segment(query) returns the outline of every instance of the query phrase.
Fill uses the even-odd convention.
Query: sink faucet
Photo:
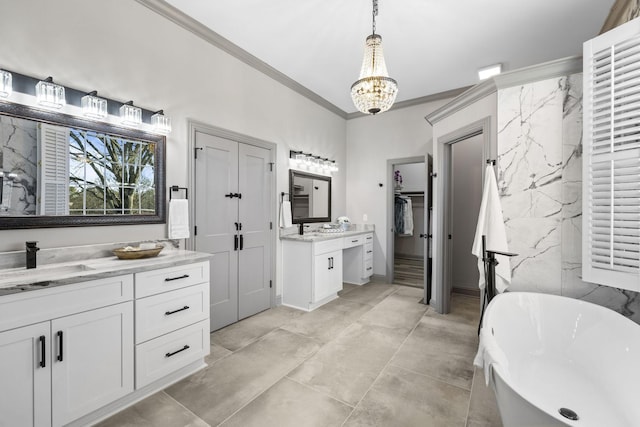
[[[41,249],[36,246],[38,241],[26,241],[26,268],[31,269],[36,268],[37,261],[36,252]]]

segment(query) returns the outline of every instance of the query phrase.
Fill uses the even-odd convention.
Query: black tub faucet
[[[38,241],[26,241],[26,268],[31,269],[36,268],[37,263],[37,259],[36,255],[38,250],[41,249],[36,246]]]

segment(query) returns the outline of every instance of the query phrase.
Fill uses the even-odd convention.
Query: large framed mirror
[[[320,222],[331,222],[331,177],[292,170],[290,169],[289,190],[292,212],[292,222],[297,223]]]
[[[37,109],[17,104],[0,102],[0,229],[165,223],[165,136],[88,120],[56,112]]]

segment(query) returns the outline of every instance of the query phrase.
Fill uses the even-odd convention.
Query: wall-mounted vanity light
[[[133,101],[128,101],[121,106],[119,110],[120,114],[121,124],[129,126],[139,126],[142,122],[142,109],[133,105]]]
[[[290,150],[290,158],[295,167],[321,173],[329,174],[333,172],[337,172],[339,170],[338,165],[335,161],[308,153],[304,153],[301,151]]]
[[[167,116],[165,116],[163,110],[159,110],[151,116],[151,124],[155,132],[166,134],[170,133],[172,128],[171,125],[171,119]]]
[[[85,116],[96,119],[102,119],[108,116],[107,104],[107,100],[103,98],[97,97],[97,91],[92,91],[86,95],[81,98],[81,105],[83,113]]]
[[[9,71],[0,70],[0,97],[5,98],[9,97],[12,92],[12,75]]]
[[[66,104],[65,93],[65,88],[62,86],[54,83],[52,77],[48,77],[46,80],[40,81],[36,84],[36,91],[37,103],[42,106],[50,108],[60,109]]]

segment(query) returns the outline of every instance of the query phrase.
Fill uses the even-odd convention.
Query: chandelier
[[[367,37],[365,43],[365,52],[359,79],[351,87],[351,96],[355,106],[361,112],[374,115],[388,110],[394,104],[398,89],[396,80],[389,78],[383,54],[382,39],[380,35],[375,33],[376,29],[376,24],[375,19],[378,14],[378,0],[373,0],[372,25],[372,34]]]

